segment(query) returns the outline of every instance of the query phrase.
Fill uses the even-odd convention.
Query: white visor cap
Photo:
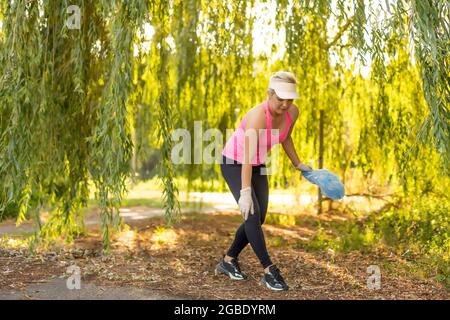
[[[274,90],[277,96],[282,99],[296,99],[300,98],[296,90],[296,84],[292,83],[285,82],[278,80],[271,79],[269,84],[269,88]]]

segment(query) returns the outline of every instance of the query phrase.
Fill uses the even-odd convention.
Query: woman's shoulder
[[[265,116],[264,103],[261,103],[248,110],[245,116],[244,117],[246,121],[246,123],[250,123],[249,122],[258,127],[263,128],[266,126],[265,122],[266,117]]]
[[[289,107],[288,111],[291,118],[294,123],[297,118],[298,118],[299,114],[299,110],[297,106],[298,105],[293,104]]]

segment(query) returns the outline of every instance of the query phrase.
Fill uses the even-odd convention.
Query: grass
[[[363,253],[375,252],[379,250],[386,250],[394,253],[404,261],[403,269],[397,272],[405,272],[418,275],[422,278],[432,277],[446,285],[450,290],[450,245],[448,209],[442,203],[414,203],[414,208],[392,209],[388,211],[367,216],[356,214],[348,216],[341,216],[342,219],[333,219],[328,216],[316,216],[304,215],[296,216],[280,214],[269,214],[266,222],[274,225],[287,226],[300,226],[312,228],[316,232],[308,239],[299,239],[293,244],[281,238],[273,238],[270,244],[277,247],[282,246],[291,246],[311,251],[331,250],[332,252],[345,253],[356,251]]]

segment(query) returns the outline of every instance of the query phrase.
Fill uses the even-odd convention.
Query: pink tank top
[[[282,143],[287,137],[292,121],[291,117],[288,111],[286,111],[286,124],[284,130],[279,135],[276,133],[278,129],[272,130],[272,117],[268,108],[268,100],[265,101],[264,107],[266,122],[266,129],[263,130],[259,130],[259,134],[256,158],[251,161],[252,165],[255,166],[265,163],[266,157],[272,146],[278,143]],[[227,142],[222,152],[222,155],[230,159],[235,160],[243,164],[244,141],[246,126],[246,119],[244,117],[236,131],[235,131]]]

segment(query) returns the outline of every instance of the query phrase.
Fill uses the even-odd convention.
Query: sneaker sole
[[[230,279],[240,281],[246,280],[246,278],[242,278],[233,276],[233,275],[222,268],[221,269],[220,265],[217,265],[214,272],[216,276],[220,275],[221,274],[228,276]]]
[[[270,290],[275,291],[286,291],[289,289],[279,289],[271,287],[266,281],[263,280],[265,279],[261,279],[260,282],[260,284],[264,286]]]

